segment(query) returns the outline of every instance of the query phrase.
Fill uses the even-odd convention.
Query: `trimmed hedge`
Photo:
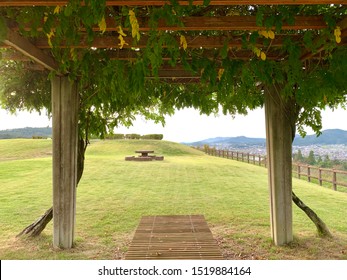
[[[139,134],[109,134],[104,138],[110,140],[129,139],[137,139],[156,140],[162,140],[163,138],[163,134],[150,134],[142,135],[142,136]]]

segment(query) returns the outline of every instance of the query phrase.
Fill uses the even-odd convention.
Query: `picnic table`
[[[127,161],[150,161],[155,160],[162,161],[164,160],[164,156],[160,155],[161,156],[157,156],[153,154],[155,152],[152,150],[136,150],[135,153],[139,153],[140,155],[136,157],[134,156],[126,156],[125,159]],[[151,154],[153,155],[148,155]]]
[[[148,157],[150,153],[154,153],[154,151],[150,150],[137,150],[139,151],[135,151],[135,153],[139,153],[141,154],[140,157]]]

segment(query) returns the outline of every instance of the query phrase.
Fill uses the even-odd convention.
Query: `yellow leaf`
[[[221,78],[224,72],[224,69],[222,68],[221,67],[218,71],[218,79],[221,80]]]
[[[61,12],[62,8],[62,7],[58,5],[59,6],[56,6],[53,13],[55,14],[59,14]]]
[[[323,98],[324,100],[325,105],[327,102],[327,98],[325,94]]]
[[[119,45],[120,49],[121,49],[125,46],[123,45],[128,45],[128,43],[126,43],[126,42],[121,34],[118,36],[118,38],[120,41],[118,45]]]
[[[129,16],[130,22],[132,29],[132,37],[134,38],[136,37],[138,41],[140,39],[139,26],[136,16],[133,10],[129,10]]]
[[[118,33],[123,36],[125,36],[123,37],[127,36],[123,31],[121,26],[118,26]]]
[[[185,36],[181,35],[180,38],[180,46],[183,47],[184,50],[188,49],[187,48],[187,42]]]
[[[334,34],[336,42],[339,43],[341,42],[341,29],[338,25],[334,31]]]
[[[104,33],[106,30],[106,23],[104,15],[100,21],[99,21],[98,25],[101,32]]]
[[[267,31],[263,30],[259,30],[261,31],[258,31],[258,34],[266,38],[267,38]]]
[[[334,31],[334,35],[337,36],[341,36],[341,29],[338,25]]]
[[[267,60],[266,59],[266,54],[265,53],[261,51],[261,52],[260,56],[263,61]]]
[[[253,51],[258,57],[261,55],[261,50],[259,48],[255,47],[254,46]]]
[[[73,61],[76,61],[77,59],[77,54],[75,49],[73,48],[70,49],[70,54]]]
[[[48,43],[51,48],[53,48],[52,41],[51,43],[51,39],[54,35],[54,31],[52,29],[49,34],[48,32],[46,35],[48,39]]]
[[[274,39],[275,37],[275,33],[271,30],[269,30],[268,33],[268,35],[270,39]]]
[[[43,17],[44,23],[47,21],[48,17],[48,13],[45,12],[44,15],[44,19]]]
[[[266,31],[268,30],[260,30],[262,31],[258,31],[258,34],[266,38],[274,39],[275,38],[275,34],[272,30]]]

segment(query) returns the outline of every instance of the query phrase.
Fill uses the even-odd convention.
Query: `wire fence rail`
[[[335,191],[339,190],[340,191],[347,192],[347,171],[335,169],[320,168],[320,167],[297,163],[292,163],[292,169],[293,177],[306,180],[309,182],[316,183],[321,186],[330,187]],[[215,148],[203,147],[205,148],[197,148],[203,151],[208,155],[220,157],[235,160],[252,164],[260,166],[267,168],[267,160],[266,156],[259,154],[254,154],[236,151],[224,150],[219,150]]]

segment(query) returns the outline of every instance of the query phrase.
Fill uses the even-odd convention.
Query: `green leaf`
[[[6,39],[7,35],[7,26],[3,17],[0,17],[0,41],[4,41]]]
[[[223,59],[227,58],[228,54],[228,43],[229,42],[225,41],[223,47],[220,52],[220,54],[222,58]]]
[[[204,6],[208,6],[210,4],[210,0],[204,0],[203,3]]]
[[[262,8],[259,8],[258,12],[257,10],[256,19],[256,25],[258,26],[262,26],[263,24],[264,17],[264,13]]]

